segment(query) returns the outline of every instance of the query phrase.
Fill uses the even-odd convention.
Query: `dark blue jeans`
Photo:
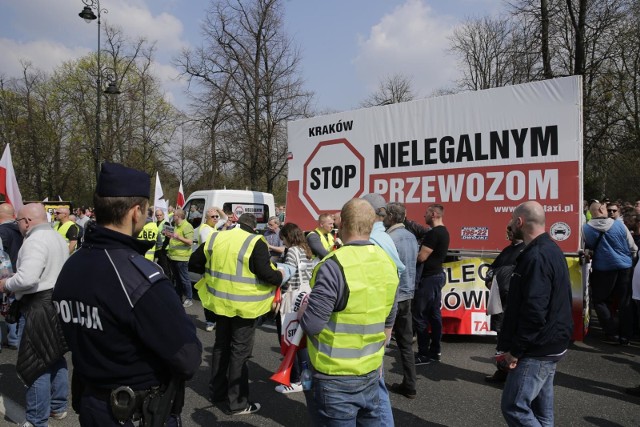
[[[69,390],[68,372],[66,360],[63,357],[49,367],[40,377],[38,377],[34,382],[26,391],[26,420],[37,427],[46,426],[51,413],[61,414],[67,410],[67,402]]]
[[[442,273],[421,278],[414,296],[414,304],[412,312],[418,343],[418,354],[425,356],[435,356],[441,353],[442,322],[441,309],[442,294],[441,291],[445,283],[445,275],[443,271]],[[432,332],[429,335],[429,326]]]
[[[553,381],[558,361],[550,361],[531,358],[519,359],[515,369],[510,371],[503,390],[501,405],[503,416],[509,426],[547,426],[552,427],[554,423],[554,412],[553,407],[554,400]]]
[[[631,293],[631,281],[633,269],[625,269],[606,271],[593,270],[589,277],[592,301],[592,305],[596,312],[601,326],[605,333],[612,336],[617,335],[623,338],[630,338],[633,333],[633,317]],[[612,308],[614,304],[617,305],[617,314]]]
[[[379,372],[376,370],[362,376],[352,376],[344,377],[336,376],[330,379],[319,379],[314,377],[313,390],[305,393],[307,400],[309,413],[314,426],[350,427],[355,426],[381,426],[381,411],[379,397]]]
[[[184,296],[186,300],[187,299],[192,299],[192,287],[188,271],[188,261],[170,261],[175,283],[176,291],[180,297]]]

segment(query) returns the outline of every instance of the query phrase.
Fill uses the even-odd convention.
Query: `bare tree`
[[[226,0],[212,4],[207,14],[203,27],[205,46],[191,51],[186,51],[175,61],[193,85],[202,85],[203,90],[212,94],[206,99],[214,99],[223,104],[224,113],[211,108],[209,101],[200,106],[217,113],[214,127],[209,125],[209,130],[215,131],[215,137],[210,139],[218,144],[214,149],[217,159],[221,162],[233,164],[238,174],[237,184],[245,183],[251,188],[272,191],[275,182],[284,172],[286,165],[286,151],[285,124],[289,120],[305,116],[308,111],[311,94],[302,89],[302,81],[298,72],[300,57],[298,51],[284,32],[282,20],[282,0]]]
[[[450,49],[460,60],[463,70],[463,77],[458,83],[460,87],[469,90],[478,90],[502,86],[513,82],[513,77],[517,72],[517,62],[510,61],[514,54],[524,56],[528,55],[514,43],[512,30],[509,21],[505,18],[499,18],[484,17],[470,20],[455,29],[450,41]]]
[[[415,97],[413,89],[413,83],[411,78],[400,73],[386,76],[380,79],[377,90],[361,103],[361,107],[368,107],[386,105],[413,100]]]

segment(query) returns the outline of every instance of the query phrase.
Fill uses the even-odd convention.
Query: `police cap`
[[[96,192],[100,197],[143,197],[148,199],[150,196],[150,176],[145,172],[123,166],[123,165],[115,163],[103,162],[97,185]]]

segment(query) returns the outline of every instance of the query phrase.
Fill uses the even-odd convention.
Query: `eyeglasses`
[[[618,212],[618,209],[607,209],[608,213],[613,213]]]
[[[22,218],[17,218],[14,222],[15,224],[19,224],[20,222],[24,220],[26,222],[30,222],[31,220],[31,218],[24,217]]]

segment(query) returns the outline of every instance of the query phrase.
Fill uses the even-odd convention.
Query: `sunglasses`
[[[14,222],[15,224],[19,224],[20,222],[24,220],[26,222],[30,222],[31,220],[31,218],[24,217],[22,218],[17,218]]]
[[[217,215],[213,215],[213,216],[210,217],[216,219],[217,219],[221,218]]]
[[[608,209],[607,210],[609,213],[613,213],[618,212],[618,209]]]

